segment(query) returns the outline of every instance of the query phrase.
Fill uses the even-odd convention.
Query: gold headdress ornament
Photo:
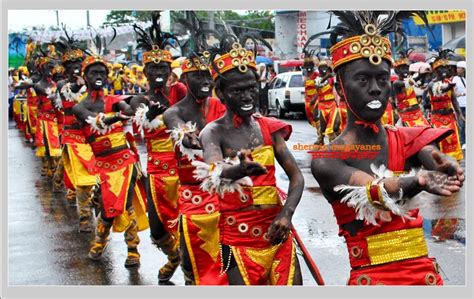
[[[187,49],[189,53],[186,58],[181,64],[181,68],[184,74],[185,73],[200,71],[210,71],[212,60],[210,49],[214,48],[214,44],[209,44],[209,40],[220,40],[220,35],[215,30],[207,29],[203,29],[203,25],[194,12],[187,12],[187,19],[179,19],[178,21],[186,28],[190,35],[189,43],[193,46],[189,49]]]
[[[430,58],[435,58],[431,65],[432,65],[432,70],[434,71],[438,68],[442,66],[446,66],[450,64],[449,63],[448,59],[449,53],[453,53],[453,50],[449,49],[441,49],[441,47],[438,51],[438,55],[435,55]]]
[[[257,36],[250,34],[246,34],[242,36],[239,42],[235,36],[227,34],[222,37],[221,43],[219,49],[215,49],[211,50],[216,58],[212,61],[211,74],[213,79],[217,80],[218,77],[231,70],[238,69],[241,73],[245,73],[250,68],[256,71],[257,69],[256,61],[257,49],[258,44],[261,43],[272,51],[271,45],[263,39]],[[254,50],[250,51],[243,47],[250,38],[254,45]],[[232,46],[228,52],[225,50],[229,43],[229,40],[233,40]],[[217,54],[222,54],[218,58]]]
[[[78,60],[81,61],[83,60],[85,55],[83,51],[79,46],[78,40],[75,40],[73,34],[71,37],[68,33],[64,24],[63,29],[65,36],[60,36],[56,42],[55,41],[56,48],[58,52],[62,53],[61,59],[63,64],[69,62]]]
[[[53,74],[51,75],[60,74],[64,74],[65,69],[64,68],[62,65],[58,64],[59,65],[55,65],[51,72]]]
[[[377,65],[385,61],[393,66],[392,50],[392,46],[389,39],[384,37],[390,33],[404,35],[403,31],[400,25],[401,20],[415,15],[420,17],[427,26],[428,22],[425,11],[332,11],[333,14],[339,18],[341,22],[327,31],[318,35],[330,34],[330,39],[332,46],[330,50],[332,60],[335,70],[344,65],[352,61],[360,59],[365,59],[369,60],[371,64]]]
[[[211,73],[214,80],[216,80],[218,76],[224,74],[224,73],[237,68],[240,72],[244,73],[250,68],[257,70],[253,52],[248,50],[244,49],[240,43],[237,42],[232,45],[232,49],[227,53],[221,56],[214,60],[213,65],[215,65],[217,69],[211,68]]]
[[[161,62],[165,62],[171,64],[173,60],[171,52],[165,49],[166,45],[171,45],[171,40],[176,39],[174,35],[167,33],[162,32],[160,27],[159,20],[160,16],[159,12],[152,12],[152,24],[149,29],[149,33],[145,32],[140,26],[134,24],[133,27],[138,36],[137,39],[137,48],[141,48],[145,50],[143,54],[143,64],[153,63],[157,64]]]
[[[197,55],[193,57],[191,57],[185,60],[181,66],[183,73],[193,72],[198,71],[210,71],[211,59],[211,55],[209,51],[204,51],[201,55]]]
[[[398,52],[399,56],[399,60],[398,58],[393,64],[394,68],[396,68],[402,65],[407,65],[407,67],[410,63],[409,58],[410,53],[413,51],[413,48],[410,48],[405,51],[402,51],[404,50]]]
[[[355,60],[363,58],[369,59],[370,63],[376,65],[380,64],[385,59],[391,66],[393,62],[392,55],[391,44],[389,39],[380,35],[374,24],[367,24],[364,26],[365,34],[350,37],[339,42],[330,48],[330,51],[335,70],[342,65]]]

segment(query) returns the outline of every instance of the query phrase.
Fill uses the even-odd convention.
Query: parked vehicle
[[[287,112],[304,112],[304,99],[305,95],[304,84],[304,79],[301,71],[296,72],[287,72],[279,74],[269,83],[268,97],[269,105],[269,112],[275,112],[279,118],[284,118]]]

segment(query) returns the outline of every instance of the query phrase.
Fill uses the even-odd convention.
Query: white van
[[[305,95],[304,84],[304,80],[301,70],[296,72],[289,72],[281,73],[274,77],[272,81],[269,84],[268,94],[269,112],[275,112],[279,118],[284,118],[287,112],[304,112],[304,101]]]

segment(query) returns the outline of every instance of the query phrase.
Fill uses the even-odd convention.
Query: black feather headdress
[[[324,35],[329,35],[330,42],[332,46],[330,50],[335,69],[341,65],[356,59],[367,58],[373,64],[378,65],[384,60],[392,64],[393,60],[391,56],[392,52],[392,48],[389,39],[385,37],[391,33],[402,36],[402,44],[404,40],[405,34],[401,25],[403,19],[413,16],[419,16],[428,26],[428,20],[424,11],[330,11],[333,15],[339,18],[340,22],[326,31],[313,36],[309,39],[307,44],[317,37]]]
[[[170,52],[164,49],[169,45],[173,47],[172,41],[177,39],[174,35],[170,33],[162,32],[159,21],[160,17],[160,12],[155,10],[152,14],[152,23],[150,27],[147,32],[141,27],[135,24],[133,26],[134,30],[137,35],[136,42],[137,40],[137,48],[141,48],[145,51],[143,55],[143,63],[146,64],[150,62],[157,63],[163,62],[172,63],[172,56]]]
[[[442,66],[450,65],[448,60],[450,54],[455,52],[451,49],[445,49],[439,48],[438,51],[438,53],[432,56],[429,60],[433,60],[432,64],[431,62],[432,68],[434,70]]]
[[[182,68],[184,73],[195,71],[202,71],[209,70],[213,57],[210,52],[216,52],[215,50],[219,48],[214,41],[221,41],[221,36],[217,31],[203,28],[203,23],[199,20],[194,12],[188,12],[189,16],[189,20],[182,19],[178,20],[187,30],[187,31],[190,36],[189,40],[182,47],[188,50],[187,58],[184,62]]]
[[[74,39],[74,35],[71,35],[68,33],[65,25],[63,25],[63,30],[65,35],[58,38],[55,43],[56,49],[61,55],[62,62],[65,63],[73,61],[82,60],[84,59],[84,50],[80,47],[80,43],[78,40]]]

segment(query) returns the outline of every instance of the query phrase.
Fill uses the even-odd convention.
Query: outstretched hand
[[[440,172],[444,173],[450,176],[455,176],[457,180],[461,183],[461,187],[465,179],[464,172],[464,171],[460,165],[455,161],[451,159],[449,159],[438,151],[433,151],[432,156],[436,164],[436,170]]]
[[[436,195],[449,196],[453,193],[459,191],[463,183],[459,181],[455,175],[451,176],[445,173],[438,171],[420,171],[417,176],[418,176],[418,184],[423,190]]]

